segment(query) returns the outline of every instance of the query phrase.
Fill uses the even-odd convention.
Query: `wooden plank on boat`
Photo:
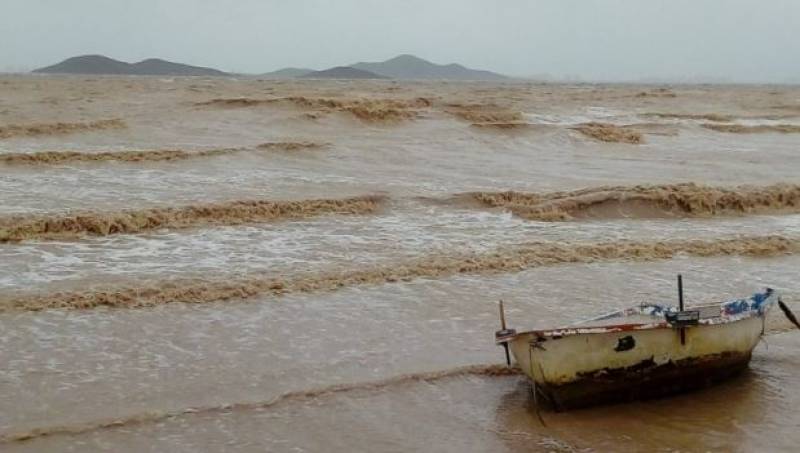
[[[707,319],[718,318],[722,315],[722,311],[720,305],[709,305],[705,306],[694,307],[693,310],[699,311],[699,315],[700,319]]]

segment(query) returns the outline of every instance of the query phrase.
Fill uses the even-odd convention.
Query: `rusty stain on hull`
[[[662,397],[704,388],[732,377],[747,368],[751,357],[751,352],[726,352],[695,358],[690,358],[658,365],[652,358],[629,367],[616,369],[602,369],[588,373],[581,373],[575,381],[560,385],[536,385],[536,391],[555,411],[567,410],[604,404],[613,404]]]

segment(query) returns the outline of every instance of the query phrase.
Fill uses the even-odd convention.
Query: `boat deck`
[[[656,316],[638,313],[640,314],[633,314],[622,317],[612,317],[604,319],[593,320],[587,321],[583,321],[569,325],[566,327],[580,328],[603,327],[607,326],[618,325],[622,323],[627,324],[649,324],[664,321],[664,316]]]

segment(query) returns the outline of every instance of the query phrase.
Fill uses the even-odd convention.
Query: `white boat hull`
[[[635,325],[571,329],[560,331],[548,331],[546,335],[535,331],[517,334],[508,343],[519,367],[534,381],[537,393],[557,409],[563,409],[665,395],[704,386],[726,378],[746,368],[753,350],[763,333],[765,312],[733,321],[685,327],[682,342],[680,330],[664,323],[649,325]]]

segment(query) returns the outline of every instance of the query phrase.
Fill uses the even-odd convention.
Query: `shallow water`
[[[171,162],[104,162],[0,166],[0,215],[114,210],[229,200],[335,198],[374,193],[386,194],[390,200],[376,215],[331,215],[258,224],[167,229],[138,234],[0,244],[0,295],[81,291],[118,284],[137,286],[170,279],[223,279],[256,274],[291,276],[309,272],[385,266],[425,257],[483,253],[534,241],[562,244],[687,239],[718,240],[743,235],[800,237],[800,215],[780,213],[721,217],[534,222],[502,211],[451,202],[454,193],[511,189],[538,192],[600,186],[687,182],[717,185],[798,183],[800,134],[728,134],[702,129],[703,120],[653,119],[647,112],[730,114],[743,125],[783,111],[778,106],[800,102],[798,89],[769,87],[673,87],[674,97],[636,97],[650,87],[440,83],[235,81],[197,79],[0,77],[0,125],[122,118],[129,128],[62,135],[0,139],[0,152],[142,150],[253,146],[267,141],[308,140],[331,144],[324,149],[244,153]],[[689,304],[739,297],[768,286],[781,290],[789,305],[800,308],[796,275],[800,255],[763,257],[677,257],[671,260],[557,265],[503,273],[432,276],[404,282],[362,284],[331,291],[258,296],[196,305],[171,304],[139,309],[12,311],[0,314],[0,446],[3,451],[693,451],[791,451],[798,442],[799,339],[774,312],[764,341],[756,349],[750,372],[722,386],[676,398],[563,413],[543,412],[546,428],[537,419],[525,380],[520,376],[448,372],[463,366],[502,363],[503,357],[492,336],[498,325],[495,300],[504,299],[512,328],[550,327],[641,301],[674,302],[674,274],[684,273]],[[313,97],[433,99],[414,119],[400,123],[362,122],[341,111],[324,112],[315,120],[302,116],[310,111],[293,106],[211,109],[194,105],[213,98],[298,96]],[[491,104],[522,113],[536,128],[480,131],[446,112],[449,102]],[[644,145],[597,143],[568,127],[588,120],[621,124],[660,122],[670,133],[646,133]],[[32,440],[10,440],[34,431]],[[418,376],[443,370],[444,377]]]
[[[306,295],[203,306],[172,305],[150,310],[97,310],[83,313],[67,312],[28,313],[3,316],[3,347],[8,361],[1,377],[5,387],[2,407],[25,406],[26,410],[6,413],[0,421],[2,432],[18,432],[39,427],[73,426],[195,407],[216,407],[234,403],[268,401],[288,392],[321,388],[343,383],[368,382],[399,375],[502,361],[502,351],[494,346],[491,334],[497,325],[495,299],[502,297],[506,302],[512,327],[560,325],[579,318],[601,301],[606,310],[644,301],[670,302],[675,299],[672,277],[678,271],[692,277],[686,283],[687,302],[696,303],[732,297],[768,284],[794,295],[799,291],[792,270],[799,264],[796,256],[777,259],[681,259],[645,265],[620,263],[545,268],[493,277],[464,277],[350,289],[323,295]],[[212,442],[239,436],[241,425],[228,419],[260,414],[267,420],[281,417],[266,410],[245,409],[222,417],[189,414],[154,423],[133,423],[109,430],[101,429],[76,436],[57,436],[42,439],[43,445],[84,441],[95,449],[108,439],[137,451],[143,439],[151,439],[153,451],[176,448],[189,450],[200,435]],[[744,399],[748,411],[794,413],[784,394],[800,383],[791,372],[800,362],[790,351],[799,343],[796,335],[775,330],[756,351],[753,376],[730,388],[727,398]],[[338,404],[368,409],[374,405],[400,404],[410,420],[427,412],[426,397],[410,405],[402,384],[394,397],[394,384],[378,391],[286,401],[278,410],[298,411],[296,423],[321,423],[338,412]],[[554,421],[555,433],[516,421],[517,426],[496,426],[501,430],[522,430],[572,443],[578,440],[591,447],[596,433],[619,429],[632,435],[624,426],[635,421],[646,431],[638,434],[642,447],[658,444],[646,434],[648,423],[617,407],[618,419],[595,420],[587,414],[608,414],[598,409],[565,418],[580,421],[575,432]],[[470,391],[457,389],[450,395],[451,379],[414,385],[430,388],[453,406],[438,409],[457,412],[467,425],[453,432],[450,423],[442,424],[440,435],[457,437],[474,425],[490,428],[477,414],[459,412],[460,405],[481,406],[468,398]],[[526,417],[530,404],[519,382],[510,388],[506,378],[477,377],[467,379],[511,396],[521,407],[503,403],[507,396],[485,403],[500,406],[511,414],[499,413],[494,417]],[[660,418],[669,419],[668,408],[674,408],[675,425],[686,416],[678,403],[639,403],[638,410],[657,413],[652,427],[659,436],[669,435]],[[692,416],[720,430],[719,403],[707,409],[692,405]],[[686,438],[708,434],[706,425],[681,428]],[[269,440],[272,434],[254,421],[256,439]],[[307,405],[320,408],[323,419],[316,419],[303,408]],[[715,398],[701,392],[688,400]],[[560,420],[565,415],[547,413],[548,420]],[[745,411],[738,415],[743,423],[752,417]],[[313,439],[322,442],[337,430]],[[454,451],[446,443],[433,449]],[[580,424],[597,426],[584,433]],[[605,442],[614,442],[614,438],[598,437]],[[759,405],[746,402],[757,397]]]

